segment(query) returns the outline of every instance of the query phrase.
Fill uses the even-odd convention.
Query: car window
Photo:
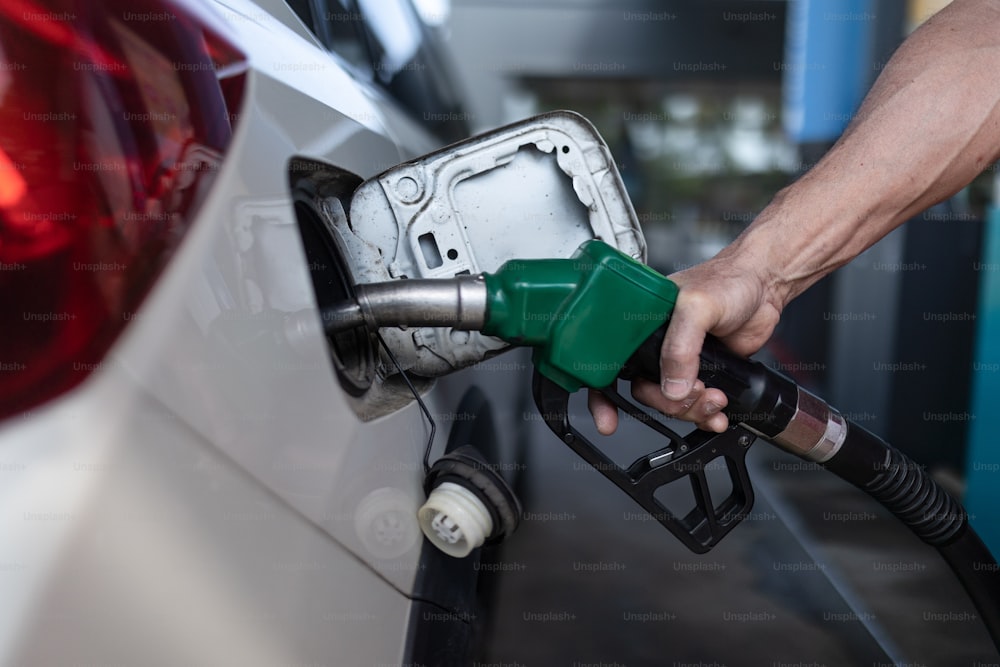
[[[461,139],[468,135],[468,119],[462,108],[447,62],[435,41],[435,33],[420,20],[409,0],[357,0],[357,7],[363,17],[371,48],[375,80],[403,105],[410,113],[442,138],[451,141]]]
[[[288,4],[320,42],[330,50],[337,54],[361,73],[370,73],[372,68],[366,33],[362,23],[362,17],[349,0],[285,0]]]
[[[285,0],[289,6],[309,29],[315,33],[314,24],[314,18],[311,6],[311,0]]]
[[[435,41],[436,33],[422,22],[409,0],[285,0],[291,8],[326,47],[355,68],[355,73],[370,79],[388,92],[413,117],[441,139],[450,142],[467,137],[469,133],[468,117],[464,112],[446,60]]]
[[[332,51],[339,55],[352,65],[363,71],[370,71],[372,66],[362,16],[353,6],[351,0],[315,0],[319,10],[318,20],[323,24],[319,29],[321,41]]]

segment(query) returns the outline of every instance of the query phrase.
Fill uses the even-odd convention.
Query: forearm
[[[796,183],[782,191],[745,232],[724,254],[733,259],[769,267],[767,281],[779,308],[829,272],[846,263],[911,216],[958,191],[1000,155],[1000,1],[958,0],[922,27],[897,51],[868,95],[853,123],[823,159]]]

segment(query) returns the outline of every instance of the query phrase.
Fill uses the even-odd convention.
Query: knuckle
[[[679,295],[677,307],[675,310],[680,309],[683,314],[690,314],[700,315],[714,310],[716,303],[711,294],[696,287],[691,287],[686,290],[682,290]]]

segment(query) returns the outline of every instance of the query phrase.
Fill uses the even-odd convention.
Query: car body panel
[[[110,364],[81,390],[3,429],[4,465],[2,540],[5,552],[2,571],[4,602],[0,616],[0,663],[7,665],[110,664],[174,665],[179,664],[329,664],[332,655],[352,655],[388,664],[399,664],[410,601],[287,503],[246,474],[172,412],[136,386],[123,368]]]
[[[338,382],[320,329],[290,344],[284,325],[287,314],[317,309],[290,193],[289,163],[303,157],[367,178],[403,160],[438,147],[439,142],[372,85],[358,80],[322,47],[252,3],[228,0],[199,6],[248,57],[249,72],[232,144],[192,228],[109,354],[80,386],[54,401],[0,424],[0,489],[5,517],[0,530],[6,553],[0,566],[5,602],[0,613],[0,664],[227,664],[242,665],[399,664],[404,660],[423,543],[415,515],[424,498],[422,457],[430,430],[415,401],[375,421],[364,421]],[[429,409],[438,416],[438,444],[447,441],[455,406],[475,376],[466,373],[425,394]]]
[[[317,329],[313,338],[300,339],[294,348],[285,341],[284,316],[316,306],[293,209],[289,204],[288,163],[293,156],[311,157],[365,177],[384,164],[399,162],[399,146],[383,133],[378,107],[359,94],[325,98],[328,90],[352,89],[352,81],[317,49],[291,38],[288,45],[266,51],[281,53],[277,58],[251,57],[247,99],[228,158],[212,195],[203,207],[198,222],[113,356],[136,376],[137,382],[268,487],[381,571],[402,591],[410,591],[419,556],[419,531],[412,516],[423,499],[422,472],[411,464],[421,458],[428,434],[415,403],[387,418],[364,424],[349,404],[333,372],[326,343]],[[412,520],[412,525],[401,526],[400,544],[380,548],[362,544],[356,514],[360,501],[377,489],[389,489],[382,498],[393,498],[385,508],[399,521]],[[277,23],[264,31],[260,23],[239,20],[240,40],[266,40],[275,45],[286,29]],[[326,88],[313,78],[322,76],[330,83]]]

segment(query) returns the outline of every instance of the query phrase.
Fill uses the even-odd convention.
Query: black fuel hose
[[[736,355],[710,335],[702,348],[700,377],[705,385],[721,389],[730,400],[725,410],[731,422],[745,427],[771,443],[802,458],[813,461],[867,493],[894,514],[921,539],[938,550],[973,601],[996,647],[1000,650],[1000,566],[969,523],[965,509],[927,473],[926,469],[869,431],[843,418],[838,412],[787,377],[761,363]],[[664,324],[638,348],[625,366],[621,377],[630,379],[638,376],[658,383],[660,350],[666,329]]]
[[[954,573],[974,603],[995,645],[1000,651],[1000,566],[969,523],[967,514],[962,505],[949,494],[919,465],[877,436],[848,421],[848,432],[840,451],[823,465],[836,475],[860,488],[889,509],[926,543],[935,547]]]
[[[982,619],[995,645],[1000,649],[1000,576],[995,558],[973,529],[968,525],[952,542],[938,547],[938,551],[951,568],[972,600]]]

